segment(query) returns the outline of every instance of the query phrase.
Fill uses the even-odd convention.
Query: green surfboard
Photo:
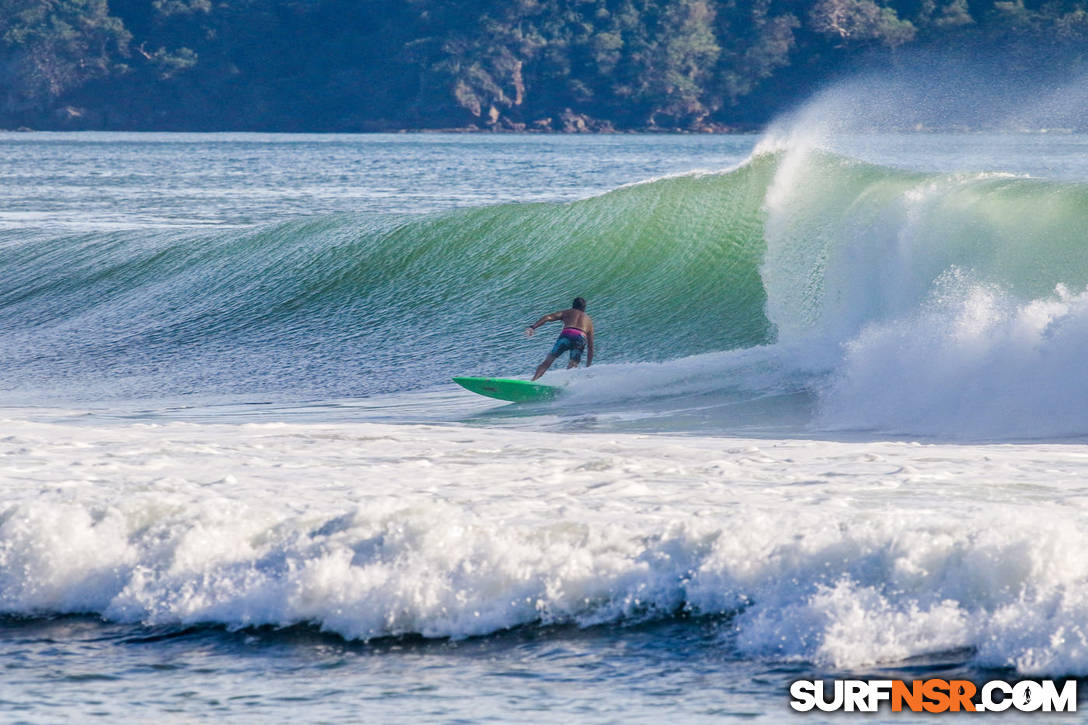
[[[561,388],[523,380],[475,377],[454,377],[453,381],[472,392],[501,400],[513,402],[534,402],[551,400],[561,393]]]

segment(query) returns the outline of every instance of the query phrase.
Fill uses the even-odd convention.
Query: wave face
[[[0,263],[8,273],[0,285],[0,327],[6,340],[2,362],[8,387],[37,380],[47,387],[65,379],[75,388],[86,388],[88,380],[109,380],[101,394],[142,395],[160,393],[290,390],[300,394],[362,394],[425,387],[467,371],[490,374],[532,369],[543,353],[520,338],[521,329],[541,314],[566,307],[575,295],[589,298],[601,335],[600,356],[611,361],[653,360],[763,343],[770,336],[757,264],[763,253],[761,200],[774,164],[768,157],[729,174],[662,179],[574,203],[509,204],[423,216],[335,215],[242,232],[193,235],[158,231],[124,232],[55,238],[9,233],[0,246]]]
[[[420,216],[329,215],[241,232],[120,231],[68,236],[13,230],[0,239],[0,261],[8,275],[0,282],[0,384],[10,390],[65,390],[74,397],[102,398],[237,392],[307,398],[403,391],[443,384],[454,374],[514,375],[533,369],[547,344],[520,339],[521,326],[579,294],[588,299],[598,327],[599,388],[616,393],[609,404],[622,408],[636,374],[640,396],[711,396],[725,389],[743,397],[801,393],[816,401],[809,422],[825,428],[964,435],[1076,435],[1088,433],[1088,415],[1076,403],[1086,391],[1079,365],[1088,350],[1086,315],[1088,186],[992,172],[969,174],[907,172],[801,146],[771,148],[767,143],[744,164],[727,172],[663,178],[572,203],[507,204]]]

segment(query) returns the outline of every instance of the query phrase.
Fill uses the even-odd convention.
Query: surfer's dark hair
[[[585,311],[586,307],[586,300],[581,297],[577,297],[573,300],[572,307],[578,310]]]

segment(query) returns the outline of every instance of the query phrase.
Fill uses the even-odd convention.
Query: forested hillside
[[[0,128],[339,131],[453,128],[566,131],[644,129],[724,130],[756,127],[827,79],[857,65],[894,67],[906,55],[933,49],[995,56],[1004,68],[1081,67],[1088,49],[1088,0],[1043,2],[974,0],[329,0],[0,0]]]

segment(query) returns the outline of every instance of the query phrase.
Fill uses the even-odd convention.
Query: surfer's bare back
[[[569,350],[569,360],[568,369],[577,367],[580,363],[583,351],[587,351],[586,364],[588,368],[592,364],[594,347],[593,319],[585,312],[586,302],[584,298],[578,297],[573,300],[571,308],[543,316],[526,329],[526,336],[532,337],[536,328],[551,321],[562,320],[563,328],[550,352],[536,370],[531,380],[537,380],[547,371],[557,357]]]

